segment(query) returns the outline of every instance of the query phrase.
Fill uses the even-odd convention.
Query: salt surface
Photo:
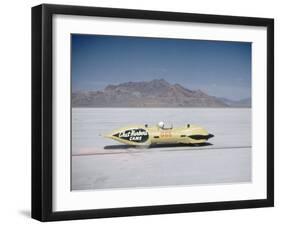
[[[141,187],[182,185],[249,182],[251,178],[251,109],[233,109],[229,108],[211,109],[180,109],[176,108],[170,109],[165,108],[161,109],[113,108],[74,108],[72,112],[72,190]],[[160,121],[164,121],[168,123],[172,123],[174,127],[189,123],[202,126],[216,136],[209,141],[213,145],[202,147],[158,147],[149,149],[129,148],[114,141],[103,137],[102,135],[114,129],[132,124],[155,124]]]

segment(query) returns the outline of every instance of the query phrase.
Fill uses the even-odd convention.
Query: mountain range
[[[209,108],[238,107],[251,107],[251,99],[244,99],[239,101],[235,101],[224,98],[211,96],[199,90],[191,90],[186,88],[179,84],[171,84],[163,79],[155,79],[150,81],[134,82],[128,82],[115,85],[108,85],[103,90],[95,91],[80,91],[72,92],[72,107],[196,107]]]
[[[232,100],[225,98],[220,97],[217,99],[219,99],[223,102],[230,107],[237,107],[244,108],[242,107],[249,108],[251,107],[251,98],[246,98],[239,100],[235,101],[237,100]]]

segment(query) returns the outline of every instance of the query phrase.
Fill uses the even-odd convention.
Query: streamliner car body
[[[209,133],[203,128],[199,126],[187,124],[181,127],[172,128],[173,126],[169,127],[165,127],[163,122],[161,122],[154,126],[142,125],[135,125],[123,127],[115,130],[105,135],[105,137],[110,138],[117,141],[127,145],[144,146],[148,146],[156,144],[195,144],[193,145],[205,143],[211,138],[215,136]]]

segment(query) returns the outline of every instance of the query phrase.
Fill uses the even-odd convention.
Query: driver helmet
[[[161,120],[158,124],[159,129],[160,128],[164,128],[164,122],[162,121]]]

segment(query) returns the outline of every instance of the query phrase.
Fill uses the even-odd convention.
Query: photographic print
[[[250,183],[252,178],[251,109],[251,94],[252,42],[242,42],[142,37],[83,34],[72,33],[71,38],[71,134],[72,138],[71,149],[71,190],[121,189],[158,187]]]
[[[274,207],[274,18],[245,17],[128,9],[42,4],[32,8],[32,202],[31,209],[32,218],[42,221],[50,221],[147,215],[267,207]]]

